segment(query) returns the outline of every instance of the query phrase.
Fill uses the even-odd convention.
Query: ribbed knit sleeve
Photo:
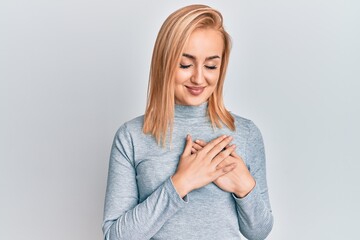
[[[254,189],[246,196],[243,198],[237,198],[233,195],[237,204],[236,205],[240,229],[241,233],[249,240],[261,240],[266,238],[272,229],[273,223],[273,217],[270,205],[267,185],[266,176],[266,172],[265,151],[262,136],[258,128],[253,122],[249,120],[248,125],[249,135],[246,144],[246,154],[245,158],[251,174],[254,178],[256,182]]]
[[[166,221],[172,217],[175,213],[186,205],[187,197],[182,200],[177,193],[172,183],[171,178],[167,178],[158,188],[143,201],[139,203],[138,189],[136,181],[136,175],[132,142],[131,136],[127,130],[125,123],[117,132],[114,138],[110,156],[107,186],[105,200],[103,227],[104,239],[109,240],[132,239],[144,240],[149,239],[156,234]]]

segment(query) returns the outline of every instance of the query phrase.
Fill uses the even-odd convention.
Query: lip
[[[189,86],[185,86],[190,94],[195,95],[193,96],[197,96],[199,95],[204,91],[205,87],[199,87]]]

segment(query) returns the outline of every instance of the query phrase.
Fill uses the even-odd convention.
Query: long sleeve
[[[250,171],[256,182],[254,189],[244,198],[237,198],[233,195],[237,204],[236,206],[240,229],[241,233],[249,240],[261,240],[266,238],[272,229],[273,223],[273,217],[269,200],[269,198],[266,177],[265,151],[262,136],[256,125],[251,121],[249,121],[249,136],[246,145],[246,161]]]
[[[143,201],[139,204],[138,188],[136,178],[136,171],[131,137],[125,124],[120,127],[115,136],[112,147],[110,157],[104,212],[104,219],[102,227],[104,235],[104,239],[108,240],[129,239],[149,239],[158,232],[165,222],[186,205],[187,198],[181,199],[177,193],[172,183],[171,178],[169,178],[164,182],[151,194]]]

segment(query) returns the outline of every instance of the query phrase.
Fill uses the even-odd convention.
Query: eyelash
[[[189,68],[191,65],[186,65],[180,64],[180,68],[185,69]]]
[[[186,69],[192,66],[193,65],[186,65],[180,64],[180,68],[185,69]],[[205,64],[205,67],[211,70],[213,70],[217,69],[217,66],[206,66]]]
[[[204,66],[207,68],[211,70],[213,70],[217,69],[217,66]]]

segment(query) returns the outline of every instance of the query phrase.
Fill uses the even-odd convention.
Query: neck
[[[201,104],[196,106],[187,105],[183,105],[175,104],[175,117],[186,118],[187,118],[206,117],[207,115],[208,102],[205,102]]]

